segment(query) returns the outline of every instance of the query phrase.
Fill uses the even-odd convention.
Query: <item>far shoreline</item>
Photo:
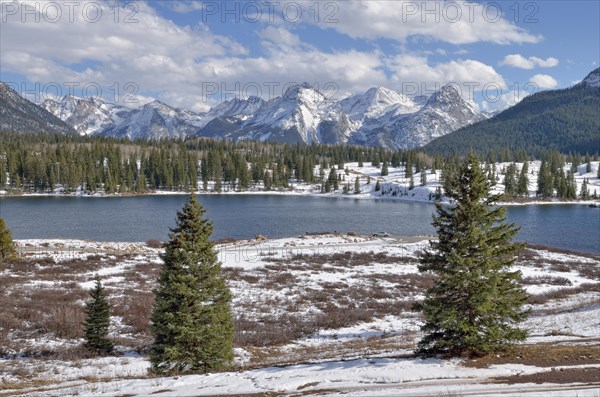
[[[354,194],[332,193],[317,193],[306,191],[288,191],[282,190],[278,191],[274,190],[270,191],[229,191],[219,192],[198,190],[193,192],[189,191],[158,191],[123,193],[95,193],[91,194],[71,193],[29,193],[0,191],[0,199],[5,198],[34,198],[38,197],[55,198],[113,198],[155,196],[184,196],[194,194],[201,196],[276,196],[309,197],[364,200],[389,201],[416,203],[435,204],[434,200],[425,200],[411,199],[399,196],[394,197],[374,195],[369,193]],[[509,206],[513,207],[535,205],[588,205],[598,203],[598,200],[564,200],[560,199],[552,200],[546,200],[534,198],[529,198],[516,201],[497,201],[496,206]],[[447,201],[441,201],[442,204],[452,204]]]

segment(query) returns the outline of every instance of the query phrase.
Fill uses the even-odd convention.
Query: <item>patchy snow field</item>
[[[441,187],[441,171],[426,170],[426,179],[422,184],[420,172],[413,171],[413,182],[414,188],[410,190],[410,178],[405,178],[405,167],[388,167],[388,175],[381,176],[381,167],[374,167],[369,163],[364,163],[364,167],[359,167],[359,162],[344,163],[344,170],[337,171],[343,180],[339,182],[338,190],[327,193],[321,193],[321,183],[307,184],[293,179],[289,181],[290,188],[286,190],[279,190],[263,191],[263,185],[259,184],[244,191],[237,191],[224,182],[221,194],[233,194],[248,195],[259,194],[282,195],[310,195],[324,197],[348,197],[362,199],[378,199],[427,202],[434,202],[436,190]],[[577,186],[576,191],[579,198],[583,183],[587,180],[590,197],[596,194],[596,198],[585,201],[577,200],[583,203],[591,203],[600,199],[600,180],[597,175],[600,162],[591,162],[591,172],[587,173],[586,164],[578,165],[574,178]],[[514,202],[506,202],[502,205],[549,204],[556,204],[573,203],[573,201],[562,201],[557,199],[542,201],[536,199],[537,182],[541,161],[537,160],[528,162],[529,178],[528,191],[530,200],[522,198]],[[499,194],[505,192],[503,183],[506,167],[511,163],[494,163],[493,168],[497,177],[497,183],[491,189],[492,194]],[[172,195],[189,193],[178,191],[158,191],[152,194]],[[50,195],[63,194],[59,187],[55,193],[38,193],[26,195]],[[360,193],[354,191],[355,177],[359,177]],[[213,193],[214,181],[207,184],[208,192],[198,190],[203,193]],[[564,172],[570,171],[571,163],[565,163]],[[517,177],[524,163],[517,163]],[[319,168],[315,167],[314,173],[318,178]],[[379,181],[381,189],[375,191],[377,182]],[[344,185],[347,185],[348,192],[344,194]],[[102,193],[95,193],[94,196],[102,196]],[[0,196],[7,191],[0,190]],[[73,195],[83,195],[80,191]],[[202,180],[197,184],[202,187]]]
[[[523,273],[523,284],[531,296],[528,304],[533,314],[524,325],[530,332],[530,339],[507,358],[493,357],[492,361],[420,359],[411,355],[420,335],[420,316],[411,308],[433,281],[431,276],[418,273],[416,253],[427,246],[427,237],[378,237],[330,233],[273,240],[262,239],[227,242],[218,246],[220,260],[234,295],[236,372],[165,378],[148,378],[147,348],[151,342],[147,324],[152,302],[152,290],[160,265],[159,250],[142,244],[104,243],[70,240],[24,240],[17,242],[23,258],[0,267],[0,349],[0,395],[148,396],[254,395],[476,396],[511,395],[538,396],[600,396],[600,260],[598,256],[528,248],[519,258],[518,267]],[[113,357],[91,358],[81,347],[83,308],[94,274],[101,275],[111,300],[111,332],[118,349]],[[531,349],[542,349],[542,354],[532,355]]]

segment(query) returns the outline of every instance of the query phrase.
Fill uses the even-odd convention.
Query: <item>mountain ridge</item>
[[[492,151],[498,152],[504,149],[513,150],[522,150],[530,154],[537,155],[546,150],[555,150],[565,153],[572,152],[584,153],[600,153],[600,68],[597,68],[586,76],[580,83],[568,88],[542,91],[526,97],[520,102],[486,120],[459,129],[432,141],[423,147],[428,152],[451,154],[462,154],[471,149],[483,154]]]
[[[0,81],[0,131],[7,131],[23,133],[38,132],[68,134],[75,134],[76,130],[62,120],[43,108],[36,105],[24,98],[6,84]]]

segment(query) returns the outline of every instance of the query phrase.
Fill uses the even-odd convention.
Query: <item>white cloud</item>
[[[480,109],[486,112],[491,112],[500,111],[512,106],[518,103],[531,93],[525,90],[502,90],[505,92],[501,92],[499,96],[494,92],[490,92],[489,98],[484,95],[481,101],[480,105]]]
[[[419,86],[421,94],[428,94],[446,84],[454,83],[461,87],[464,99],[472,100],[473,93],[489,87],[495,87],[503,90],[506,86],[505,79],[490,66],[478,61],[469,59],[465,60],[457,60],[438,64],[433,66],[429,64],[427,58],[408,54],[399,54],[387,60],[388,66],[393,74],[391,80],[396,88],[400,86],[410,88]]]
[[[0,41],[0,54],[3,71],[19,74],[34,82],[78,82],[82,85],[93,82],[105,87],[105,98],[114,101],[114,92],[106,88],[115,85],[121,90],[120,99],[130,93],[141,103],[155,97],[170,104],[204,112],[216,102],[236,96],[260,95],[267,100],[282,93],[286,83],[310,82],[329,95],[363,91],[373,86],[385,86],[402,91],[404,83],[428,84],[421,92],[435,89],[444,84],[452,82],[478,90],[488,83],[505,87],[504,78],[490,66],[473,59],[459,60],[431,65],[427,58],[409,52],[389,56],[378,50],[322,50],[301,41],[300,37],[281,24],[272,26],[256,25],[261,54],[250,56],[247,49],[231,38],[213,33],[205,25],[179,26],[159,15],[148,3],[138,2],[139,11],[135,16],[137,23],[115,23],[108,3],[92,2],[103,7],[105,17],[96,23],[85,22],[80,13],[75,13],[75,21],[62,20],[57,23],[23,23],[18,19],[9,19],[2,26]],[[208,96],[207,84],[226,95]],[[123,89],[128,82],[133,82],[140,89],[135,92]],[[182,3],[182,6],[193,7],[195,3]],[[345,7],[347,3],[340,3],[340,10]],[[359,3],[372,8],[371,3]],[[362,20],[360,29],[366,29]],[[380,6],[388,3],[375,3]]]
[[[279,45],[292,46],[296,46],[300,44],[300,39],[297,35],[293,34],[286,29],[282,27],[276,27],[271,26],[259,31],[258,34],[263,39]]]
[[[537,66],[538,67],[548,68],[557,66],[559,62],[557,58],[551,57],[544,59],[534,56],[527,58],[519,54],[511,54],[506,56],[500,63],[500,65],[509,66],[517,68],[526,69],[532,69]]]
[[[315,23],[325,29],[331,28],[350,37],[372,39],[385,38],[404,43],[410,37],[423,37],[453,44],[466,44],[480,42],[490,42],[498,44],[523,43],[534,43],[540,41],[541,37],[533,35],[501,17],[508,10],[502,10],[498,3],[482,4],[474,2],[409,1],[361,0],[342,2],[316,3],[311,0],[297,2],[304,5],[304,22]],[[315,4],[319,4],[319,14],[315,13]]]
[[[187,1],[175,0],[177,1],[170,0],[163,3],[165,4],[175,11],[182,14],[197,11],[203,10],[204,8],[203,2],[198,0]]]
[[[552,76],[544,74],[535,74],[530,80],[530,82],[534,84],[541,89],[551,89],[556,87],[558,83],[557,82]]]

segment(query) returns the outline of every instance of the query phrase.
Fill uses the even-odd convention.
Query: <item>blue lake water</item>
[[[249,195],[200,195],[199,199],[207,209],[207,215],[214,223],[214,237],[250,238],[260,234],[270,237],[288,237],[310,232],[330,231],[368,233],[384,231],[394,235],[422,235],[435,233],[430,221],[435,206],[425,203],[397,202],[381,200],[359,200],[344,198],[329,198],[304,196]],[[0,216],[4,218],[16,238],[72,238],[105,241],[145,241],[149,239],[167,239],[168,228],[174,226],[176,211],[181,208],[187,197],[182,195],[161,195],[128,197],[0,197]],[[508,208],[508,220],[521,226],[518,240],[579,251],[600,253],[600,210],[581,205],[528,205]]]

